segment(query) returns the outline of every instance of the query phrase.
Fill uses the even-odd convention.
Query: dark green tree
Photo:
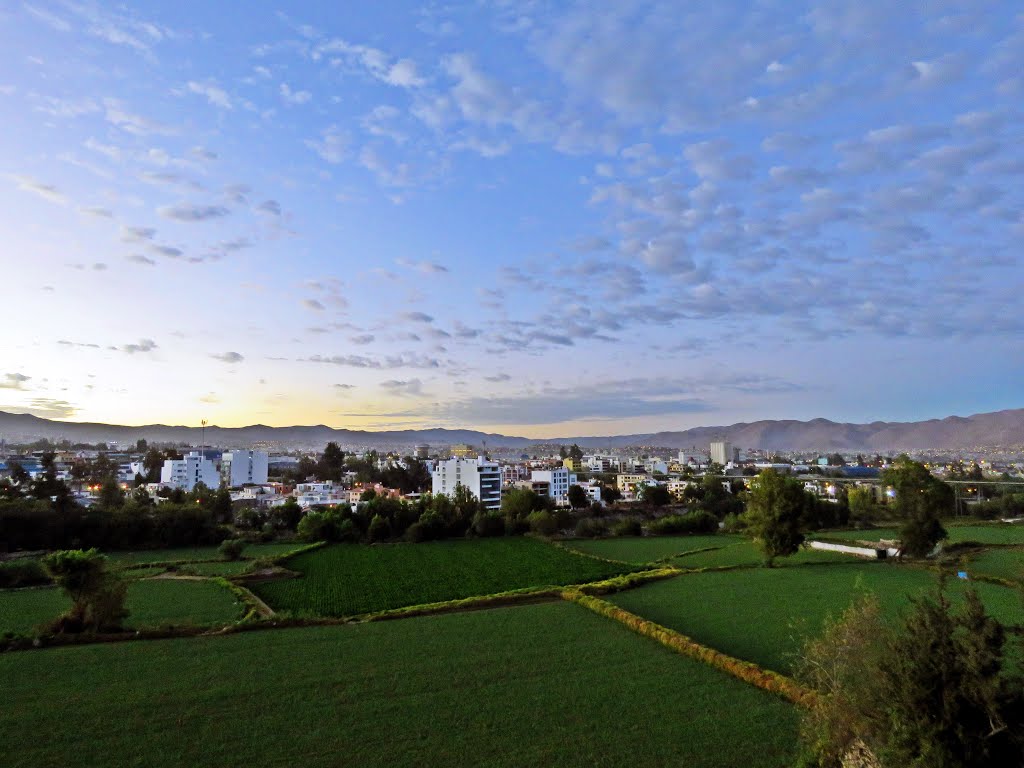
[[[665,506],[671,502],[671,496],[666,486],[659,484],[652,483],[642,486],[639,496],[641,502],[657,507]]]
[[[43,565],[56,584],[64,590],[72,602],[71,610],[54,625],[58,631],[76,632],[87,631],[106,631],[119,629],[128,612],[124,608],[126,584],[115,574],[107,570],[105,557],[99,554],[95,548],[86,551],[78,550],[56,551],[43,558]]]
[[[940,516],[952,514],[954,505],[954,495],[950,487],[933,476],[923,464],[902,454],[882,475],[882,480],[893,489],[895,496],[893,503],[894,510],[904,521],[901,531],[901,549],[903,554],[913,557],[926,557],[937,543],[948,536],[940,521]]]
[[[568,491],[568,500],[572,509],[580,509],[586,507],[590,501],[586,492],[582,487],[577,484],[572,484]]]
[[[805,540],[800,528],[805,502],[805,492],[800,482],[793,478],[768,469],[762,472],[753,480],[748,494],[747,507],[743,517],[747,528],[764,555],[766,565],[772,568],[775,558],[794,554]]]

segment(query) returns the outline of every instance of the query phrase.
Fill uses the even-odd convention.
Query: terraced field
[[[0,655],[5,702],[0,713],[4,765],[13,768],[47,765],[168,767],[173,766],[480,766],[686,766],[690,768],[783,768],[795,760],[796,712],[789,703],[667,649],[570,603],[555,603],[347,626],[262,631],[215,637],[71,647]]]
[[[709,548],[719,548],[744,541],[743,537],[725,534],[705,535],[630,537],[584,540],[586,539],[566,541],[565,545],[572,549],[605,558],[637,564],[645,564],[671,557],[686,552]]]
[[[288,567],[301,573],[301,578],[252,584],[251,588],[274,609],[321,616],[344,616],[536,586],[573,584],[593,581],[639,569],[635,566],[610,563],[570,552],[538,540],[517,537],[466,541],[447,541],[418,544],[358,545],[335,545],[299,555],[288,561]]]

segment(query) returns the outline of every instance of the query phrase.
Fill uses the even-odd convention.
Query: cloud
[[[258,211],[278,217],[282,215],[282,211],[281,204],[275,200],[266,200],[257,206]]]
[[[419,397],[423,396],[422,387],[422,381],[417,378],[406,380],[389,380],[383,381],[380,385],[388,394],[399,397]]]
[[[363,334],[350,337],[349,341],[354,344],[359,345],[366,345],[372,343],[376,337],[372,334]]]
[[[315,355],[305,358],[305,362],[369,369],[383,370],[404,368],[423,369],[436,369],[441,367],[441,362],[437,359],[422,355],[408,353],[399,355],[392,355],[381,358],[375,358],[359,355],[339,355],[327,356]]]
[[[216,394],[211,392],[198,398],[199,402],[207,404],[217,404],[221,402],[221,400]]]
[[[443,265],[435,262],[425,261],[421,261],[415,262],[404,259],[397,259],[396,264],[407,269],[415,270],[425,274],[439,274],[448,273],[449,269]]]
[[[318,299],[307,298],[303,299],[301,303],[307,308],[316,311],[325,311],[326,308]]]
[[[287,83],[281,83],[279,90],[280,96],[285,103],[293,106],[306,104],[312,100],[312,94],[306,90],[293,91]]]
[[[60,32],[70,32],[73,26],[64,18],[44,9],[25,3],[23,6],[24,10],[37,19],[53,29]]]
[[[151,266],[156,266],[156,261],[141,254],[131,254],[125,257],[130,261],[139,264]]]
[[[123,243],[136,243],[152,241],[156,234],[156,229],[150,227],[128,226],[121,226],[120,238]]]
[[[508,374],[503,373],[499,373],[491,376],[484,377],[485,380],[494,383],[499,383],[503,382],[510,381],[512,377]]]
[[[17,184],[18,189],[32,193],[50,202],[65,205],[68,199],[55,186],[38,181],[30,177],[10,174],[7,176]]]
[[[189,81],[186,86],[187,90],[194,94],[202,96],[212,105],[221,109],[230,110],[234,109],[234,105],[231,98],[228,93],[212,81],[201,82],[193,81]]]
[[[176,132],[174,128],[129,111],[120,100],[108,98],[104,100],[105,120],[120,129],[135,136],[162,135],[171,135]]]
[[[209,356],[219,361],[231,364],[240,362],[244,360],[244,356],[237,352],[233,351],[227,351],[229,352],[217,353],[213,353]]]
[[[149,352],[157,348],[158,345],[151,339],[144,338],[135,343],[130,343],[122,346],[121,350],[129,355]]]
[[[25,382],[29,381],[32,377],[19,373],[6,373],[0,380],[0,389],[18,390],[23,391]]]
[[[343,161],[349,154],[350,136],[336,125],[332,125],[322,131],[320,140],[305,140],[305,145],[312,150],[326,162],[333,164],[337,164]]]
[[[28,406],[5,406],[0,409],[9,413],[28,414],[47,419],[65,419],[73,417],[78,411],[77,407],[64,400],[44,398],[34,398]]]
[[[410,311],[406,312],[403,312],[401,316],[405,319],[413,322],[424,323],[432,323],[434,319],[432,316],[420,311]]]
[[[160,207],[157,212],[165,218],[183,222],[196,222],[219,218],[229,215],[230,210],[224,206],[216,205],[201,205],[183,203],[170,206]]]
[[[339,390],[346,391],[351,390],[356,388],[355,385],[338,383],[333,384],[334,388]]]

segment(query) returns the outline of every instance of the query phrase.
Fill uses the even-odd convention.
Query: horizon
[[[456,6],[387,2],[351,15],[313,0],[289,4],[286,14],[264,0],[247,4],[245,25],[217,10],[150,0],[125,6],[34,0],[0,10],[0,39],[10,64],[0,75],[0,104],[8,117],[0,144],[0,218],[9,275],[7,354],[0,368],[0,410],[98,423],[339,423],[358,430],[460,428],[537,438],[646,433],[767,420],[922,421],[937,413],[988,413],[1020,404],[1013,382],[1024,380],[1024,320],[1010,310],[1024,286],[1019,244],[1024,228],[1024,146],[1017,140],[1024,125],[1024,16],[1009,2],[939,14],[912,7],[806,3],[774,9],[740,3],[679,8],[651,2]]]

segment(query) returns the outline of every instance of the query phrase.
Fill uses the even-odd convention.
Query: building
[[[485,508],[492,510],[499,510],[501,503],[501,472],[499,464],[488,460],[482,455],[474,459],[456,457],[445,461],[439,461],[432,473],[432,493],[452,496],[459,485],[463,486],[481,501]]]
[[[710,451],[711,461],[724,466],[734,461],[736,456],[732,445],[726,441],[718,441],[710,443]]]
[[[421,460],[429,459],[430,447],[428,444],[421,444],[415,446],[414,451],[414,457]]]
[[[472,458],[476,453],[476,449],[472,446],[464,444],[451,446],[451,456],[458,458]]]
[[[563,466],[571,472],[582,472],[584,468],[583,460],[579,458],[568,457],[563,460]]]
[[[191,492],[197,484],[202,483],[209,488],[215,489],[219,487],[220,478],[213,461],[203,457],[198,451],[192,451],[180,460],[166,460],[161,470],[161,485],[173,488],[179,488],[187,492]]]
[[[559,505],[568,504],[568,491],[570,486],[576,483],[576,475],[564,467],[547,470],[533,470],[530,478],[534,482],[548,483],[549,488],[548,495]]]
[[[246,450],[242,451],[234,450],[223,454],[221,461],[220,472],[222,480],[227,487],[239,487],[245,485],[266,483],[268,479],[268,455],[265,451]]]

